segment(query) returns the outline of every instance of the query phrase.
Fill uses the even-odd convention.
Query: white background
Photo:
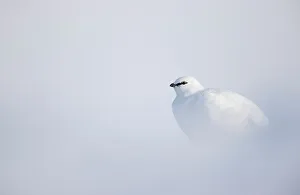
[[[296,131],[300,105],[299,100],[300,27],[299,2],[292,0],[231,0],[227,1],[217,0],[207,1],[175,0],[129,1],[56,0],[52,1],[18,0],[9,1],[1,0],[0,5],[0,105],[0,193],[4,195],[97,194],[109,195],[122,194],[198,194],[212,189],[220,190],[217,194],[233,194],[232,190],[252,194],[266,193],[288,195],[297,185],[297,153],[293,150],[300,146],[290,144],[298,142]],[[278,161],[265,177],[263,171],[251,171],[255,176],[245,186],[234,183],[244,179],[233,177],[229,170],[235,170],[238,166],[227,167],[219,166],[223,162],[215,162],[220,170],[210,169],[200,163],[204,161],[192,151],[186,137],[177,126],[171,111],[171,103],[175,94],[169,86],[174,79],[184,75],[195,76],[205,87],[220,87],[239,92],[255,101],[269,116],[272,129],[276,135],[272,143],[281,143],[270,152],[281,154],[263,162],[271,166]],[[223,184],[225,180],[233,185]],[[215,176],[212,172],[222,173]]]

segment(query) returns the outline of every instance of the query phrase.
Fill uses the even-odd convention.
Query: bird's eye
[[[189,82],[184,81],[180,83],[183,85],[185,85]]]

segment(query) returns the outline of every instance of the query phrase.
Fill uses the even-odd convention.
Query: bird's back
[[[207,89],[202,92],[205,98],[205,103],[208,109],[208,113],[210,118],[213,122],[234,126],[244,127],[251,124],[257,126],[264,126],[268,124],[268,120],[260,108],[254,103],[250,100],[243,96],[237,93],[228,90],[212,89]]]

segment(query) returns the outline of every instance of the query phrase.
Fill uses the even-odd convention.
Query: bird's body
[[[178,124],[184,133],[190,138],[194,137],[205,132],[210,127],[222,127],[223,129],[238,130],[244,129],[250,126],[265,126],[269,123],[267,118],[257,105],[255,105],[252,101],[237,93],[231,91],[211,88],[204,88],[197,80],[192,77],[179,77],[173,84],[175,90],[177,95],[172,104],[173,113]],[[186,84],[180,84],[184,82]]]

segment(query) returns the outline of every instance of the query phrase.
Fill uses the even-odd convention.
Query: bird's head
[[[170,87],[174,88],[175,92],[176,92],[177,96],[188,97],[186,96],[192,95],[197,92],[204,90],[204,87],[194,78],[190,76],[184,76],[176,79],[175,82],[171,83],[170,86]]]

